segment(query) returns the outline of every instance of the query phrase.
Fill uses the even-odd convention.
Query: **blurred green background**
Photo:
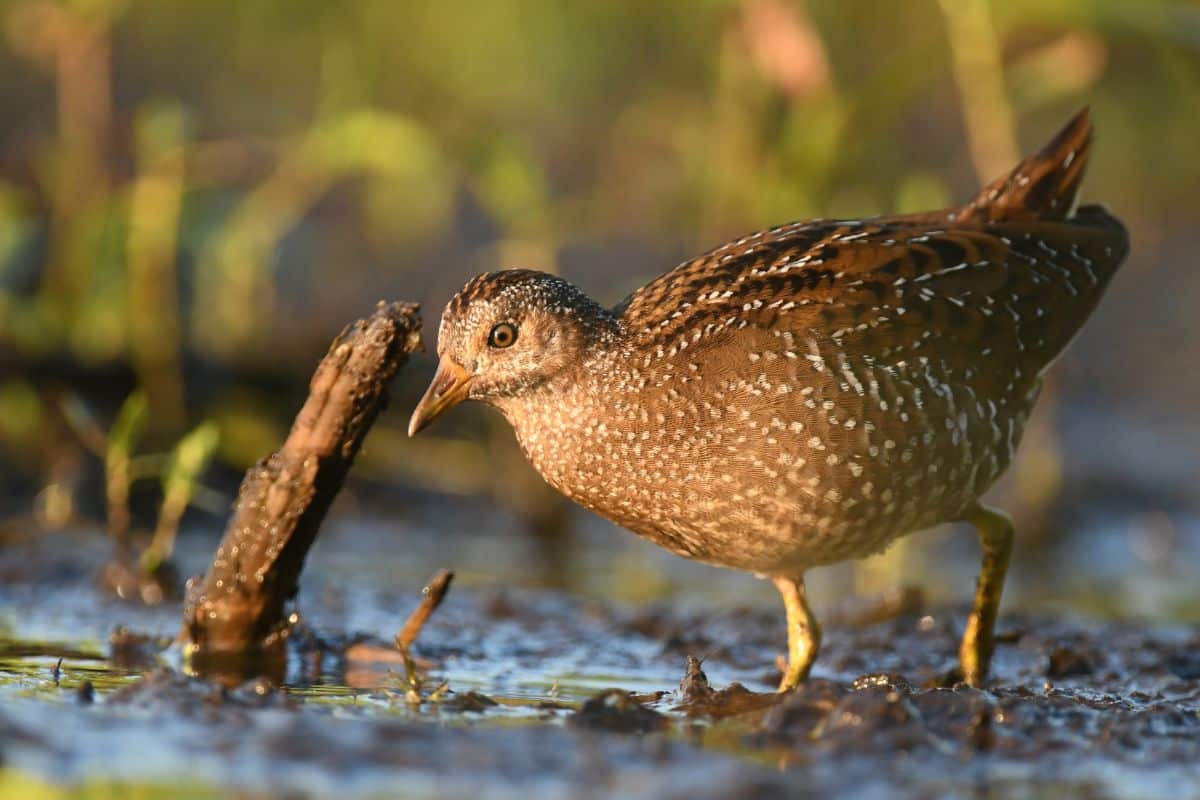
[[[915,0],[855,3],[826,0],[676,0],[648,3],[522,1],[461,3],[281,0],[2,0],[0,15],[0,527],[9,537],[106,520],[110,530],[153,529],[166,552],[185,505],[198,528],[219,524],[241,470],[277,446],[302,399],[309,373],[337,331],[383,297],[421,301],[431,350],[442,305],[473,273],[508,265],[557,271],[612,304],[650,277],[730,236],[791,219],[921,210],[960,201],[1045,140],[1079,107],[1090,104],[1099,136],[1083,198],[1107,202],[1130,226],[1135,248],[1102,307],[1058,367],[1014,473],[998,491],[1022,519],[1034,584],[1067,564],[1079,568],[1085,605],[1194,615],[1195,592],[1147,602],[1143,582],[1112,590],[1131,569],[1159,585],[1192,586],[1200,573],[1200,425],[1200,276],[1193,253],[1200,240],[1200,4],[1162,0]],[[427,357],[400,375],[392,408],[371,435],[340,514],[425,519],[441,505],[481,509],[477,522],[454,527],[466,547],[496,504],[553,553],[591,522],[559,501],[525,465],[497,415],[463,407],[416,441],[403,436],[404,420],[433,368]],[[949,540],[932,536],[858,568],[851,580],[862,591],[922,575]],[[637,546],[607,531],[612,548]]]

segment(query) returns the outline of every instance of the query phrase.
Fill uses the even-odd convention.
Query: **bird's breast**
[[[767,359],[760,353],[740,364],[721,359],[657,371],[645,369],[584,378],[506,411],[526,456],[547,481],[572,500],[674,552],[703,561],[770,574],[784,565],[796,569],[868,555],[903,533],[955,517],[995,480],[1009,464],[1036,393],[1036,376],[1009,380],[998,395],[991,377],[985,395],[977,369],[964,374],[949,365],[924,359],[884,365],[871,359],[841,358],[835,373],[830,361]]]

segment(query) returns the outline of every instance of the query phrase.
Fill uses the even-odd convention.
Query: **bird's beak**
[[[464,368],[448,357],[442,357],[434,378],[413,413],[408,426],[408,433],[410,437],[422,430],[444,412],[456,405],[466,398],[472,377]]]

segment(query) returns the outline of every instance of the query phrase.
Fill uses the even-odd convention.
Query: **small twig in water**
[[[434,610],[439,606],[448,590],[454,576],[453,572],[446,570],[440,570],[430,581],[423,590],[423,598],[420,604],[410,615],[399,633],[395,636],[395,645],[401,652],[406,654]]]

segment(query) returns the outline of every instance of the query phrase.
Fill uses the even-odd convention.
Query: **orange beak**
[[[448,357],[442,357],[434,378],[413,413],[408,426],[408,433],[411,437],[426,427],[444,412],[456,405],[466,398],[472,377],[464,368]]]

